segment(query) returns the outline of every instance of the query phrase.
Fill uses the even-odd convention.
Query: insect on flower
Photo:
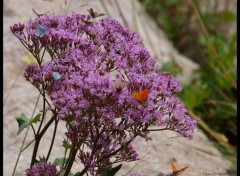
[[[51,72],[54,79],[55,80],[59,80],[61,77],[59,73],[57,72]]]
[[[40,37],[44,37],[45,34],[47,29],[43,28],[39,23],[35,23],[35,30],[36,28],[35,34]]]
[[[175,175],[181,172],[186,170],[188,167],[180,168],[182,169],[177,170],[175,166],[170,159],[171,167],[172,165],[173,174]]]
[[[142,103],[146,100],[149,90],[150,89],[144,89],[144,90],[139,92],[135,92],[132,94],[133,98],[137,100],[138,101],[142,102]]]
[[[39,17],[44,15],[50,11],[48,11],[42,14],[37,13],[35,9],[34,11],[33,7],[32,10],[34,13],[35,14]]]
[[[91,7],[90,10],[87,11],[91,14],[90,15],[93,19],[101,16],[102,16],[106,15],[102,13],[98,14],[96,11],[95,13]]]

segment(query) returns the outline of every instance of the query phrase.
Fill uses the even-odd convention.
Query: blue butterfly
[[[45,34],[47,29],[43,28],[39,23],[35,23],[35,30],[36,28],[35,34],[40,37],[43,37]]]
[[[55,80],[59,80],[61,77],[59,73],[57,72],[51,72],[54,79]]]

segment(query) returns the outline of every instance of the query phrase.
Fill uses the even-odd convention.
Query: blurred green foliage
[[[183,92],[177,95],[183,100],[187,107],[200,117],[214,130],[225,135],[228,139],[229,143],[235,146],[237,145],[237,110],[236,103],[237,99],[236,76],[236,67],[234,64],[236,57],[236,46],[237,36],[236,32],[229,32],[228,24],[236,22],[236,15],[233,13],[227,10],[218,11],[210,10],[204,12],[200,10],[201,0],[193,0],[195,6],[198,10],[201,19],[204,24],[204,27],[200,25],[196,12],[189,3],[191,1],[167,0],[139,0],[145,7],[147,11],[164,31],[181,53],[192,59],[200,65],[200,68],[195,72],[198,78],[193,80],[190,84],[184,85]],[[176,69],[173,60],[165,64],[161,69],[176,75],[181,72],[181,69]],[[205,28],[209,35],[206,35]]]

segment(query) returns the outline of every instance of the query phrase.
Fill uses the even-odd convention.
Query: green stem
[[[48,122],[41,132],[35,137],[36,142],[35,143],[33,153],[32,155],[31,166],[33,165],[36,157],[40,141],[42,137],[46,131],[52,123],[54,121],[55,117],[54,115]]]
[[[67,152],[68,149],[65,149],[64,155],[64,159],[62,165],[61,169],[62,168],[63,169],[65,165],[63,164],[65,164],[65,160]]]
[[[68,175],[70,172],[72,166],[75,159],[76,153],[77,155],[78,148],[73,148],[73,151],[71,157],[70,156],[69,160],[66,170],[64,174],[64,176],[68,176]]]
[[[46,100],[44,88],[44,86],[42,83],[43,95],[42,93],[43,99],[43,114],[42,119],[39,126],[36,136],[38,136],[42,126],[45,116],[46,112],[45,113],[46,105]]]
[[[55,120],[55,124],[54,131],[51,143],[50,148],[48,152],[48,154],[46,158],[46,161],[48,161],[50,154],[51,153],[54,142],[57,129],[58,120]]]
[[[72,167],[73,163],[75,159],[76,154],[78,149],[78,148],[79,147],[75,148],[76,144],[76,137],[74,129],[73,132],[73,145],[71,150],[70,153],[67,164],[66,172],[65,170],[64,176],[68,176],[68,174],[69,174]]]
[[[35,137],[31,142],[24,147],[21,151],[22,152],[32,144],[35,140]]]
[[[40,138],[36,136],[35,138],[36,140],[35,139],[36,142],[35,143],[33,152],[31,162],[31,166],[35,163],[35,159],[37,154],[38,149],[41,138]]]
[[[25,142],[29,129],[30,125],[29,127],[28,125],[27,130],[22,143],[19,154],[18,155],[17,160],[14,167],[13,171],[12,176],[14,176],[16,169],[19,159],[20,156],[22,151],[23,151],[23,146]],[[36,102],[33,112],[31,118],[32,119],[36,109],[38,102],[39,102],[40,94],[39,95]]]

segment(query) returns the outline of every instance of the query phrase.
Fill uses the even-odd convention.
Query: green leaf
[[[36,122],[40,121],[41,114],[37,114],[32,120],[26,118],[25,114],[23,112],[20,116],[16,117],[16,121],[17,119],[19,129],[18,130],[17,135],[20,134],[23,129],[27,127],[33,123],[38,123]]]
[[[61,166],[68,161],[68,158],[63,158],[65,157],[61,158],[56,158],[54,162],[55,165],[60,166]]]
[[[163,64],[160,70],[161,72],[165,71],[169,72],[174,76],[176,76],[181,73],[181,69],[179,65],[173,60],[171,60]]]
[[[117,165],[119,166],[114,167],[109,170],[99,170],[101,171],[97,172],[103,176],[113,176],[119,171],[122,166],[122,164]]]
[[[72,144],[71,144],[65,139],[64,138],[63,145],[62,146],[66,149],[71,149],[72,148]]]
[[[37,114],[30,122],[32,123],[36,123],[40,121],[41,117],[40,119],[41,115],[42,114]]]
[[[80,172],[78,172],[73,175],[74,176],[80,176]]]
[[[17,119],[19,129],[18,130],[17,135],[20,134],[21,131],[29,125],[29,118],[28,120],[23,112],[20,116],[16,117],[16,121]]]

